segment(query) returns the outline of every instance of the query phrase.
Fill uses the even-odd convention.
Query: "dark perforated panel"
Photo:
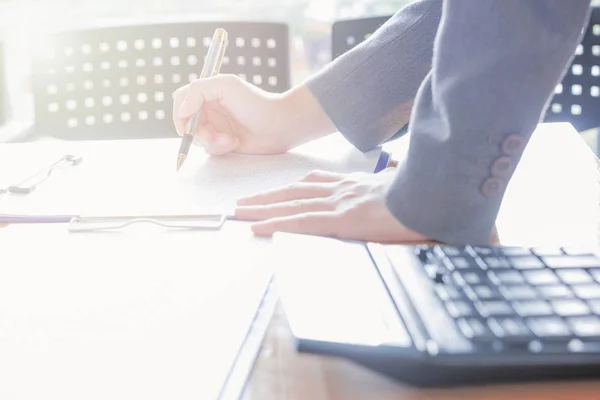
[[[546,121],[570,121],[578,131],[583,131],[588,129],[600,127],[600,8],[596,7],[592,11],[591,18],[585,35],[577,49],[574,59],[562,81],[556,88],[556,92],[547,111]]]
[[[372,17],[359,19],[338,21],[333,24],[332,29],[332,59],[335,59],[344,53],[350,50],[365,40],[392,16],[381,16],[379,17]]]
[[[275,23],[213,22],[205,23],[166,24],[107,28],[55,34],[45,37],[33,61],[36,127],[37,134],[70,139],[120,139],[176,136],[172,121],[172,92],[199,76],[209,44],[216,28],[221,27],[229,32],[229,44],[220,73],[236,74],[249,82],[270,92],[283,92],[290,87],[288,25]]]

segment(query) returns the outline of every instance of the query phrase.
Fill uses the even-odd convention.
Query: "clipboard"
[[[53,223],[68,223],[68,232],[82,232],[116,230],[120,230],[134,224],[149,224],[165,228],[176,229],[205,230],[220,230],[227,220],[235,220],[235,217],[227,214],[216,214],[163,215],[116,216],[87,216],[65,215],[4,215],[0,214],[0,224],[30,224]]]
[[[220,230],[226,221],[234,218],[225,214],[198,214],[196,215],[159,215],[131,216],[81,217],[77,216],[70,219],[68,227],[69,232],[83,232],[96,231],[119,230],[134,224],[150,224],[165,228],[180,229],[205,230]]]
[[[79,165],[82,161],[82,156],[70,154],[67,154],[48,166],[39,171],[16,184],[11,185],[5,188],[0,188],[0,195],[7,194],[11,194],[26,195],[32,193],[37,187],[39,185],[48,179],[54,171],[64,167],[74,166]]]
[[[56,389],[66,399],[85,397],[93,389],[99,397],[114,397],[114,390],[136,390],[139,398],[178,397],[215,398],[220,386],[220,399],[238,399],[248,379],[277,300],[276,293],[268,289],[274,265],[266,263],[264,257],[270,248],[270,239],[255,237],[245,223],[238,224],[226,207],[240,196],[284,184],[314,169],[327,169],[342,172],[361,170],[372,171],[379,152],[362,154],[339,135],[286,154],[266,158],[241,155],[229,158],[194,159],[197,170],[189,168],[180,173],[181,184],[173,184],[172,175],[161,172],[173,169],[171,156],[161,156],[172,139],[77,143],[76,153],[83,155],[85,162],[69,171],[68,179],[49,180],[47,189],[24,196],[2,196],[7,205],[0,213],[0,222],[12,225],[4,232],[12,241],[5,257],[13,262],[5,265],[7,279],[1,280],[4,299],[13,296],[6,304],[27,317],[22,319],[38,338],[43,327],[51,333],[45,337],[62,339],[53,344],[48,339],[37,344],[48,346],[36,353],[5,340],[0,342],[17,357],[0,359],[0,368],[11,373],[0,376],[0,392],[16,388],[37,398]],[[133,195],[125,206],[118,201],[124,194],[114,190],[112,199],[88,196],[92,184],[106,178],[106,187],[127,188]],[[100,331],[105,333],[111,346],[84,346],[87,331],[97,338]],[[65,309],[64,328],[60,333],[46,315]],[[138,176],[153,177],[142,182],[141,191],[122,184]],[[157,187],[169,194],[168,202],[153,204]],[[181,190],[184,186],[202,185],[203,191]],[[101,203],[99,208],[86,206],[90,198]],[[34,376],[37,385],[18,386]],[[136,163],[130,161],[131,154],[141,154]],[[24,154],[31,158],[35,151],[27,147]],[[77,187],[76,196],[70,196],[70,187]],[[11,149],[11,157],[24,158]],[[63,195],[68,201],[54,205]],[[144,340],[127,341],[133,335]],[[92,312],[102,318],[89,318]]]

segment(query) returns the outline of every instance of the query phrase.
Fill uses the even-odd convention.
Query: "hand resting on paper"
[[[187,120],[196,112],[201,112],[200,126],[195,133],[195,143],[204,147],[208,154],[215,156],[231,153],[254,154],[279,154],[310,141],[338,131],[311,92],[304,86],[298,86],[282,94],[273,94],[249,84],[234,75],[220,75],[213,78],[200,79],[178,89],[173,95],[173,120],[179,135],[183,134]],[[252,228],[256,235],[269,236],[278,231],[330,236],[344,239],[383,242],[407,242],[428,240],[422,235],[409,229],[393,216],[384,202],[384,196],[394,177],[394,169],[377,174],[341,174],[317,171],[296,182],[284,187],[239,200],[235,216],[241,220],[255,221]],[[494,228],[491,244],[497,243],[497,236]]]
[[[196,112],[201,112],[199,129],[195,133],[195,143],[204,147],[208,154],[216,156],[232,153],[255,154],[275,154],[282,153],[302,144],[338,131],[334,125],[308,89],[301,85],[283,94],[273,94],[249,84],[234,75],[220,75],[216,77],[196,80],[174,92],[173,120],[179,135],[183,134],[187,120]],[[422,240],[422,236],[404,227],[388,210],[382,199],[393,178],[392,170],[376,174],[341,174],[323,171],[315,171],[299,181],[288,186],[239,200],[235,218],[242,220],[256,221],[252,229],[258,236],[269,236],[278,231],[313,234],[350,239],[386,242]]]
[[[196,113],[200,111],[200,122],[194,138],[194,143],[204,147],[208,154],[215,156],[231,153],[256,154],[274,154],[283,153],[299,145],[337,131],[335,127],[308,89],[303,86],[299,86],[283,94],[270,93],[246,82],[235,75],[224,74],[211,78],[198,79],[180,88],[173,93],[173,120],[179,136],[184,133],[186,121]]]
[[[425,237],[403,226],[389,211],[384,202],[385,193],[394,176],[394,171],[389,169],[377,174],[363,173],[342,174],[323,171],[314,171],[302,179],[288,186],[261,193],[239,200],[235,218],[248,221],[256,221],[251,228],[257,236],[270,236],[277,231],[333,237],[343,239],[382,242],[402,242],[425,241]]]
[[[231,153],[256,154],[276,154],[285,152],[299,145],[335,132],[336,128],[307,87],[299,86],[283,94],[272,94],[247,83],[234,75],[220,75],[213,78],[196,80],[174,92],[173,119],[179,135],[183,134],[187,120],[196,112],[201,112],[200,125],[195,135],[195,143],[204,147],[208,154],[215,156]],[[256,221],[252,229],[258,236],[269,236],[278,231],[323,235],[348,239],[380,241],[385,242],[423,240],[422,236],[404,227],[388,210],[382,199],[393,178],[392,170],[376,174],[340,174],[322,171],[315,171],[299,181],[288,186],[239,200],[236,215],[237,219]]]
[[[239,199],[235,217],[240,220],[253,221],[252,230],[257,236],[270,236],[276,232],[285,232],[334,237],[341,239],[389,243],[430,241],[430,239],[407,228],[392,215],[382,200],[393,177],[393,168],[389,168],[378,174],[359,173],[349,174],[334,173],[325,171],[314,171],[299,181],[283,187]],[[489,241],[489,245],[499,245],[500,241],[496,225],[494,225]]]

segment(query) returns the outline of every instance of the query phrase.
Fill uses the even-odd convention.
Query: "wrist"
[[[306,86],[302,85],[289,90],[273,99],[277,102],[277,115],[275,123],[276,128],[279,134],[288,136],[289,141],[289,148],[293,148],[302,144],[328,135],[337,132],[337,129],[325,112],[314,95],[310,91]]]

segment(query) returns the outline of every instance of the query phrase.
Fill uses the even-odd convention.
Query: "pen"
[[[382,151],[378,159],[376,166],[373,173],[377,173],[382,171],[386,169],[386,168],[395,167],[399,164],[398,163],[392,156],[392,153],[384,151]]]
[[[50,223],[67,223],[77,216],[73,215],[12,215],[0,214],[0,224],[27,224]]]
[[[228,34],[223,28],[216,29],[211,43],[201,72],[200,79],[216,76],[219,72],[228,41],[227,42]],[[196,113],[189,119],[183,134],[178,156],[177,161],[177,170],[179,170],[183,164],[188,154],[199,119],[199,113]]]

